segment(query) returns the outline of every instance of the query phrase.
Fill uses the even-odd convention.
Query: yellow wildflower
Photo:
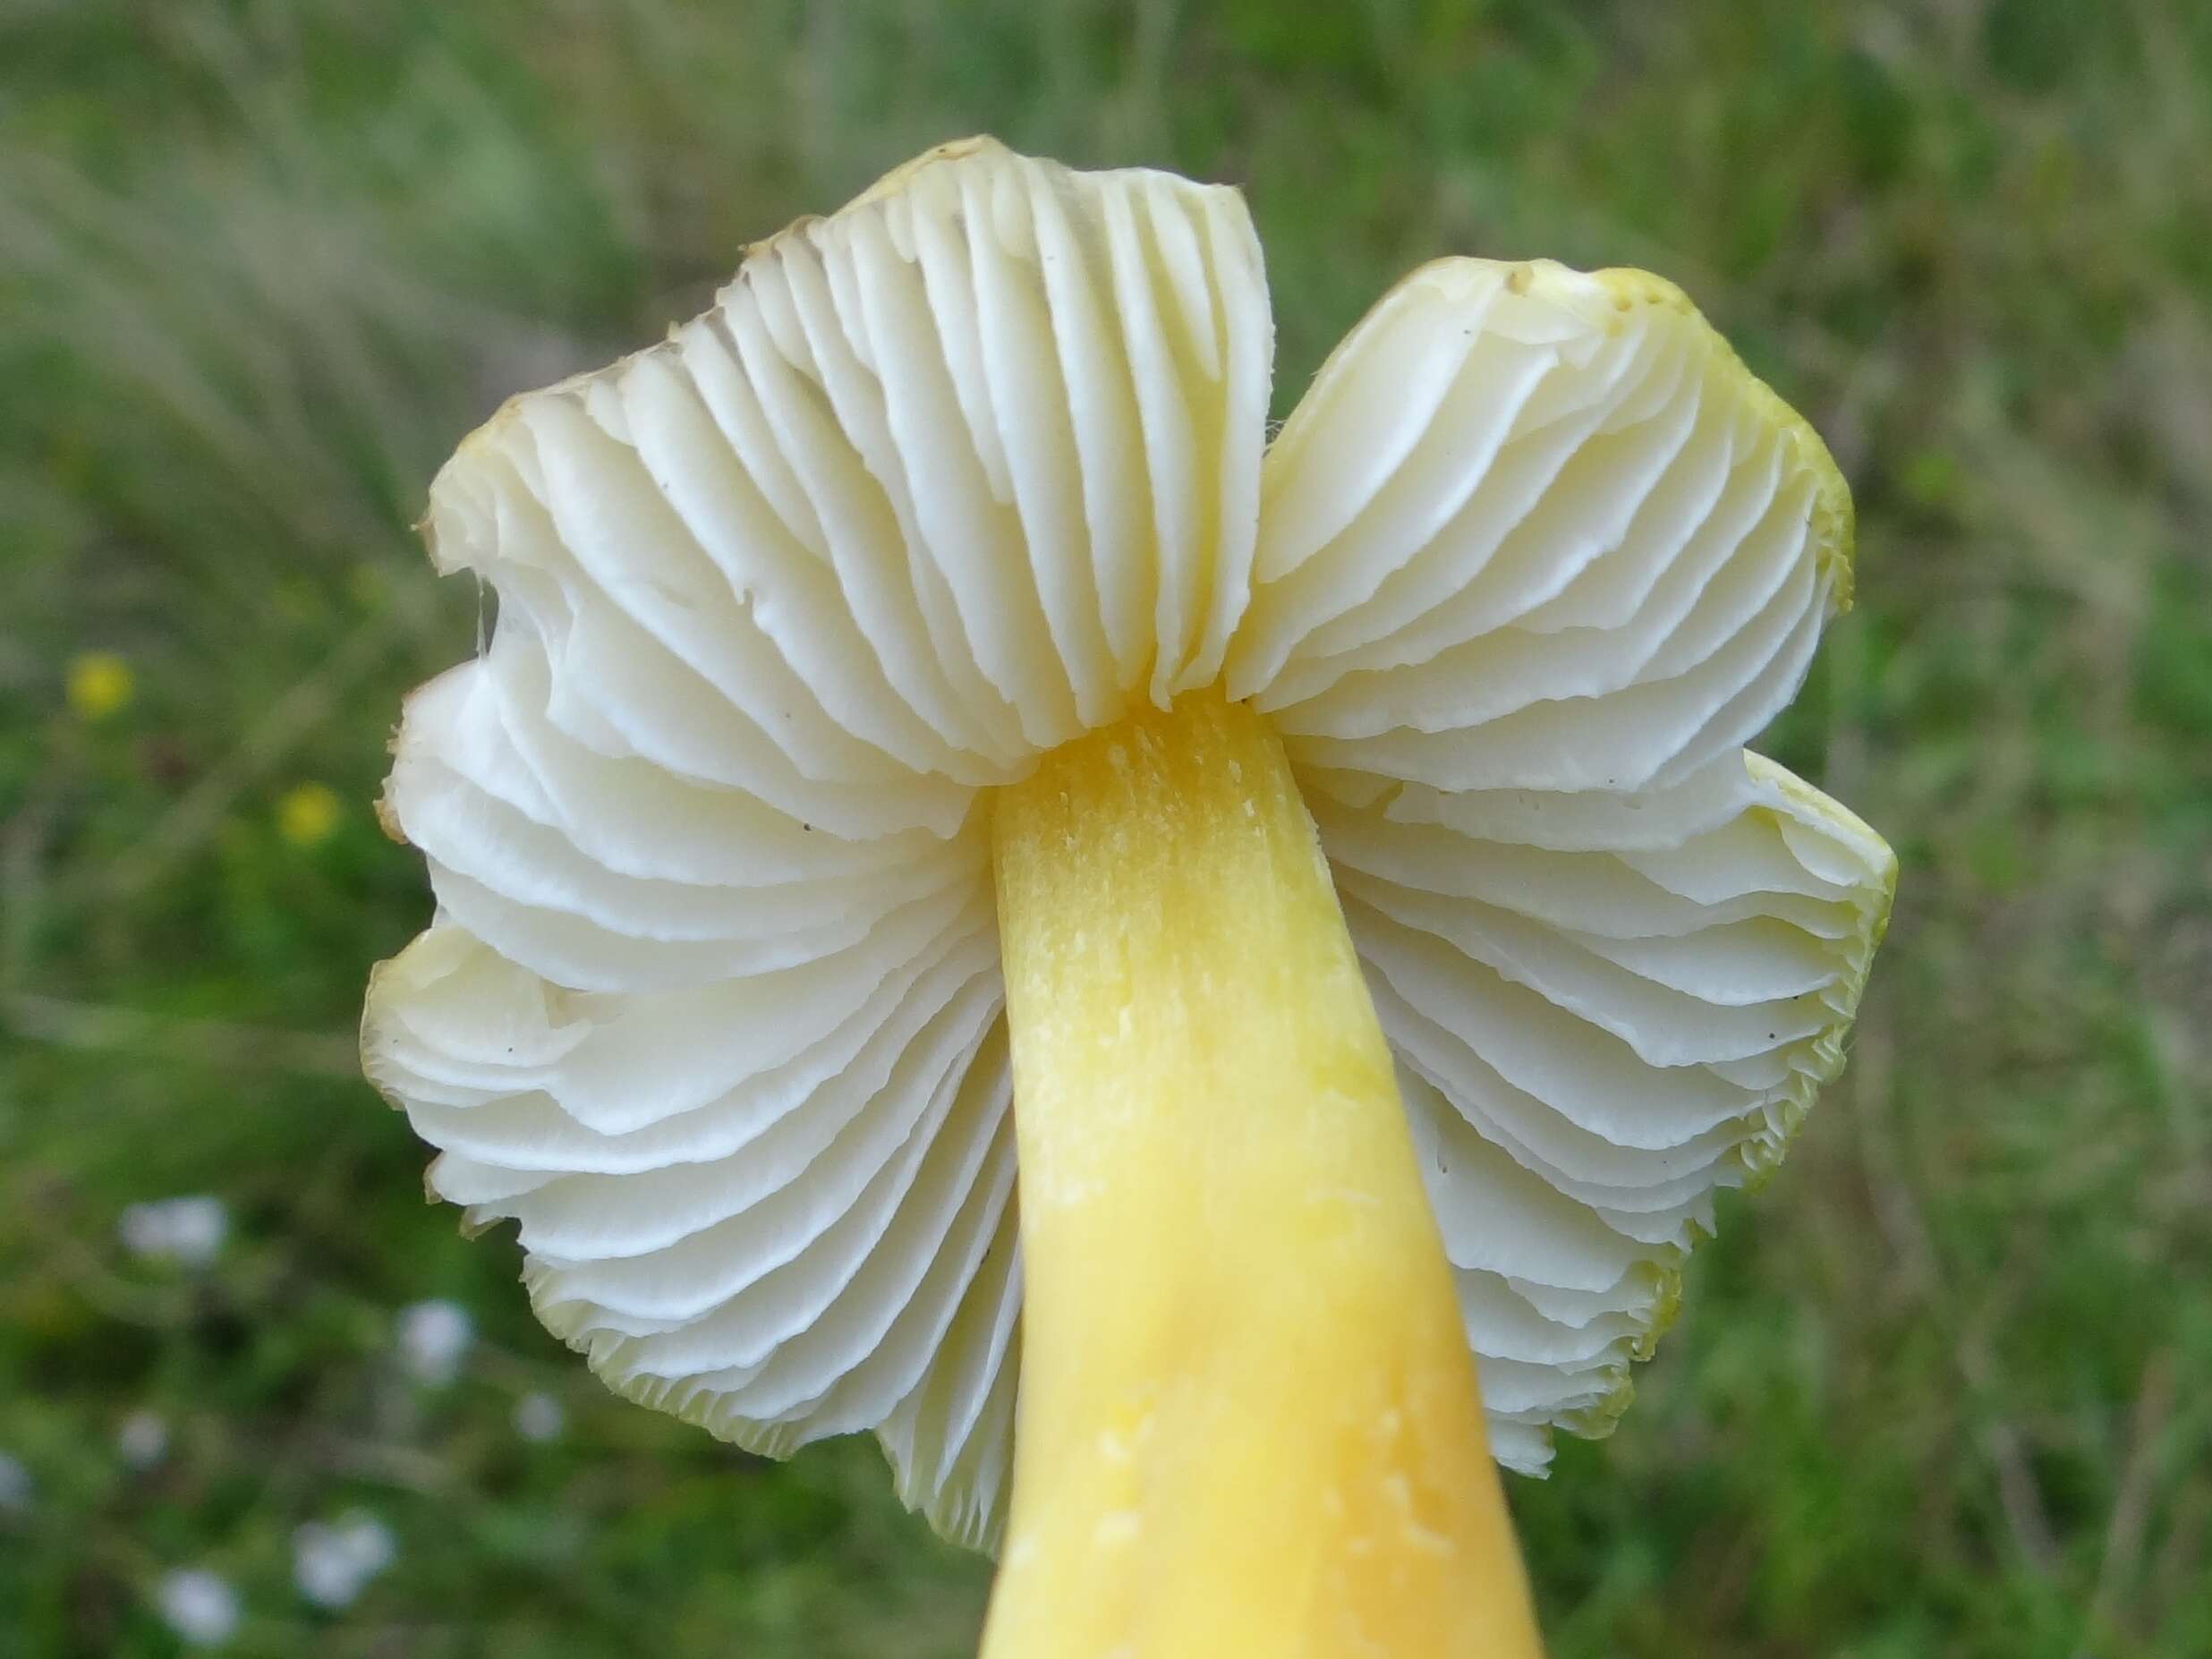
[[[89,723],[102,720],[123,709],[132,700],[135,678],[126,659],[112,651],[87,651],[73,657],[68,668],[65,685],[68,706],[78,718]]]
[[[312,847],[328,838],[339,823],[343,805],[334,790],[317,781],[301,783],[285,793],[277,804],[277,825],[283,838],[299,847]]]

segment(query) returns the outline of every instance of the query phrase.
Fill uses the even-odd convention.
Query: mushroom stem
[[[1209,691],[1138,713],[1057,751],[996,804],[995,858],[1015,1076],[1026,1303],[1012,1510],[983,1646],[985,1659],[1371,1655],[1519,1656],[1539,1652],[1524,1576],[1484,1430],[1473,1364],[1381,1031],[1316,838],[1279,741],[1255,715]]]

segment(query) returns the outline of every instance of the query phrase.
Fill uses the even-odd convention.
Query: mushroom
[[[1554,1430],[1605,1434],[1676,1302],[1683,1255],[1711,1226],[1714,1192],[1765,1174],[1831,1076],[1889,908],[1892,854],[1847,810],[1743,745],[1796,692],[1824,621],[1849,602],[1851,504],[1825,447],[1667,283],[1642,273],[1451,258],[1414,271],[1341,344],[1270,446],[1271,318],[1259,245],[1238,192],[1151,171],[1078,173],[975,139],[924,154],[843,208],[755,245],[710,310],[639,355],[509,402],[438,474],[426,527],[436,563],[497,590],[489,644],[407,701],[384,812],[430,862],[435,921],[372,978],[362,1032],[367,1073],[438,1151],[427,1183],[477,1226],[516,1221],[535,1311],[616,1390],[775,1457],[828,1434],[873,1430],[906,1500],[952,1540],[1002,1550],[987,1654],[1529,1654],[1536,1638],[1493,1464],[1541,1473]]]

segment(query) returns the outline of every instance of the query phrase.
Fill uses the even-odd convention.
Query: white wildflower
[[[34,1484],[28,1468],[16,1458],[0,1451],[0,1513],[22,1513],[31,1509],[34,1494]]]
[[[454,1382],[473,1339],[472,1319],[465,1308],[447,1299],[430,1299],[408,1306],[399,1314],[398,1342],[402,1360],[410,1374],[423,1383],[438,1387]]]
[[[299,1527],[294,1534],[294,1580],[302,1596],[319,1606],[336,1611],[351,1604],[370,1580],[390,1565],[396,1553],[395,1539],[384,1523],[363,1511],[353,1510],[331,1526],[313,1521]]]
[[[140,1409],[130,1414],[120,1425],[115,1438],[118,1453],[128,1466],[140,1470],[150,1469],[160,1463],[167,1454],[169,1432],[164,1418],[149,1409]]]
[[[216,1646],[225,1643],[234,1633],[242,1613],[236,1593],[226,1580],[205,1570],[181,1570],[167,1575],[158,1591],[158,1604],[162,1616],[177,1636],[191,1646]]]
[[[544,1391],[532,1391],[518,1400],[513,1415],[513,1425],[521,1438],[534,1443],[550,1442],[560,1435],[565,1426],[565,1410],[558,1400]]]
[[[134,1255],[197,1268],[212,1262],[225,1241],[228,1227],[228,1212],[220,1198],[208,1195],[191,1195],[141,1203],[128,1206],[119,1221],[119,1233],[124,1247]]]

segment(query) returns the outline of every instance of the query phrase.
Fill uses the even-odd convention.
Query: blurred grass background
[[[1280,414],[1363,306],[1409,265],[1450,250],[1648,266],[1676,277],[1833,443],[1860,501],[1860,596],[1770,747],[1893,837],[1904,876],[1851,1063],[1781,1177],[1699,1254],[1685,1315],[1613,1441],[1566,1446],[1553,1479],[1513,1489],[1556,1655],[2200,1655],[2212,1653],[2212,10],[2189,0],[1904,0],[1807,6],[1782,0],[1350,0],[1335,7],[1039,0],[949,4],[0,0],[0,1655],[141,1655],[174,1650],[155,1602],[174,1569],[221,1574],[244,1608],[231,1651],[271,1655],[960,1655],[972,1651],[986,1572],[901,1514],[865,1442],[769,1467],[608,1396],[529,1320],[506,1238],[468,1244],[419,1197],[420,1148],[353,1075],[350,1031],[364,973],[428,915],[420,868],[370,817],[401,690],[470,648],[476,595],[435,585],[408,532],[433,466],[505,395],[649,340],[704,303],[746,241],[847,196],[927,143],[975,129],[1081,164],[1152,162],[1247,186],[1278,296]],[[294,1528],[362,1508],[392,1529],[397,1558],[344,1612],[314,1609],[292,1583]],[[230,1237],[198,1272],[132,1257],[117,1232],[126,1205],[181,1192],[218,1195]],[[394,1345],[397,1310],[436,1296],[472,1311],[479,1336],[450,1387],[412,1382]],[[166,1456],[134,1468],[115,1437],[142,1410],[166,1425]],[[566,1408],[557,1439],[518,1434],[516,1402],[542,1391]]]

